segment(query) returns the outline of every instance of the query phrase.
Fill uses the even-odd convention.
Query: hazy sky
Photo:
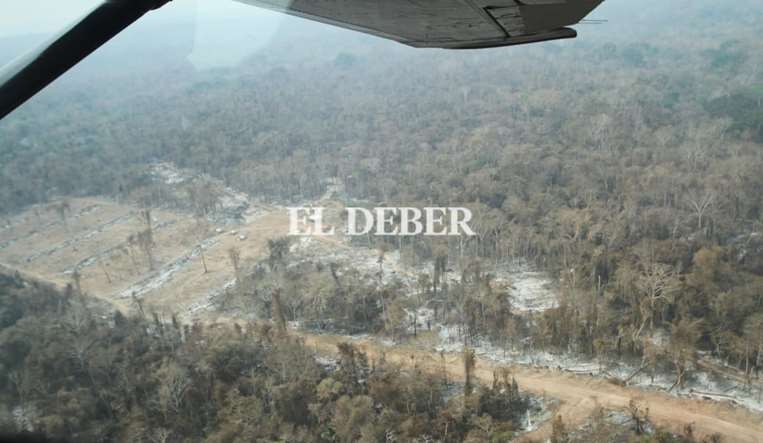
[[[60,30],[87,12],[102,1],[98,0],[0,0],[0,36],[46,33],[52,33]],[[170,4],[149,14],[142,20],[163,21],[171,21],[191,17],[198,15],[208,20],[231,18],[260,17],[273,14],[258,8],[236,2],[232,0],[173,0]]]
[[[144,30],[155,25],[184,22],[194,25],[194,52],[189,56],[191,60],[200,64],[222,65],[235,64],[249,54],[268,43],[284,22],[293,23],[298,19],[231,0],[175,0],[160,9],[149,13],[117,39],[124,38],[128,35],[139,35]],[[0,38],[19,35],[34,36],[25,40],[25,52],[44,42],[53,34],[64,29],[99,4],[101,0],[0,0]]]

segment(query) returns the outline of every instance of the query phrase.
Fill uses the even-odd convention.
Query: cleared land
[[[154,265],[152,270],[145,254],[135,246],[129,245],[128,238],[146,228],[137,208],[104,200],[74,199],[69,202],[70,210],[66,218],[59,217],[55,210],[45,207],[35,207],[9,220],[0,232],[0,262],[10,267],[61,285],[72,283],[75,269],[80,275],[80,285],[84,292],[107,300],[122,309],[128,308],[134,295],[140,298],[147,308],[186,317],[209,305],[209,300],[235,278],[227,252],[234,247],[240,251],[243,262],[260,258],[267,249],[267,240],[286,234],[288,227],[286,211],[266,210],[253,222],[235,228],[210,225],[200,235],[197,221],[191,215],[159,210],[152,211]],[[207,266],[205,274],[202,253]]]

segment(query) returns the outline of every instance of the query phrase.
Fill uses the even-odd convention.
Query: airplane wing
[[[432,47],[458,49],[468,49],[504,46],[575,37],[577,32],[567,26],[578,23],[605,0],[237,0],[242,2],[394,40],[415,47]],[[100,4],[76,23],[55,36],[51,41],[0,69],[0,120],[80,61],[145,14],[166,4],[172,0],[101,0]]]
[[[358,31],[393,40],[414,47],[430,47],[454,49],[470,49],[505,46],[576,37],[576,31],[568,27],[579,22],[605,0],[236,0],[241,2],[320,22]]]

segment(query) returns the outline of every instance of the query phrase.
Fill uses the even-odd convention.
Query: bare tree
[[[71,205],[68,200],[64,200],[59,202],[52,205],[52,209],[55,211],[59,218],[59,219],[64,226],[67,231],[69,230],[67,215],[71,213]]]
[[[106,278],[109,284],[113,284],[113,281],[110,274],[106,268],[106,267],[102,261],[98,261],[98,266],[99,268]]]
[[[204,274],[208,274],[208,269],[205,256],[205,252],[203,243],[207,236],[209,231],[209,225],[207,221],[202,217],[196,217],[196,224],[194,228],[194,234],[198,243],[198,247],[200,252],[200,256],[204,270]]]
[[[470,396],[473,391],[473,380],[474,372],[476,365],[476,359],[474,350],[470,348],[466,347],[463,352],[464,364],[465,379],[464,384],[464,396]]]
[[[713,207],[715,200],[715,195],[712,191],[704,190],[703,192],[693,191],[689,192],[686,198],[686,202],[697,218],[697,229],[702,230],[704,225],[703,222],[707,214]]]
[[[145,208],[140,211],[141,220],[144,222],[145,226],[146,224],[146,229],[151,230],[152,228],[152,222],[151,209],[149,208]]]
[[[380,247],[378,251],[377,263],[379,268],[377,275],[378,279],[378,291],[381,305],[382,309],[382,317],[384,324],[385,330],[389,328],[386,303],[384,295],[383,284],[383,280],[384,270],[383,268],[386,250],[384,247]]]
[[[157,374],[159,384],[158,397],[157,401],[162,413],[166,418],[173,414],[180,412],[185,398],[186,393],[191,384],[191,380],[185,369],[173,361],[168,360],[163,363]]]
[[[221,193],[209,179],[201,178],[194,181],[187,189],[188,197],[196,215],[200,217],[205,217],[210,213],[215,211],[220,205]]]
[[[239,249],[235,247],[232,247],[227,250],[229,260],[233,269],[236,280],[236,285],[240,284],[241,270],[241,254]]]
[[[127,237],[124,245],[119,248],[119,252],[125,255],[129,258],[131,266],[134,273],[139,273],[140,269],[139,264],[136,259],[137,252],[136,251],[137,245],[135,244],[134,235],[132,234]]]
[[[149,434],[148,437],[151,442],[156,443],[166,443],[172,435],[172,431],[168,429],[163,427],[153,429]]]
[[[83,295],[81,284],[81,277],[82,277],[80,273],[76,268],[71,274],[73,283],[74,283],[74,288],[76,292],[76,295],[79,296]]]
[[[268,247],[269,253],[268,260],[268,264],[271,270],[275,270],[280,266],[284,264],[288,255],[290,248],[290,237],[280,237],[280,238],[268,240]]]
[[[752,377],[753,367],[759,368],[763,362],[763,313],[758,313],[747,318],[744,325],[743,331],[742,344],[741,348],[745,359],[745,367],[746,381],[749,386],[752,382]]]
[[[700,321],[691,321],[684,319],[671,327],[671,339],[668,348],[669,357],[673,364],[676,374],[676,380],[669,390],[679,387],[683,387],[686,373],[691,365],[696,359],[696,344],[701,335],[700,328]]]
[[[272,310],[273,320],[275,323],[279,332],[283,334],[287,333],[286,321],[284,316],[283,309],[282,301],[280,296],[281,288],[275,288],[272,293]]]
[[[133,240],[138,247],[143,253],[145,255],[149,270],[153,271],[155,268],[155,263],[154,252],[155,244],[153,238],[153,234],[151,229],[147,229],[140,232],[134,236]]]
[[[643,296],[640,308],[641,310],[641,324],[634,336],[634,341],[639,337],[648,321],[650,330],[654,330],[654,321],[658,308],[663,304],[671,301],[674,293],[678,288],[678,279],[673,269],[668,265],[654,262],[650,262],[645,266],[643,271],[636,281],[636,286]]]
[[[552,422],[552,430],[550,438],[548,441],[551,443],[570,443],[570,436],[563,419],[562,415],[558,414],[554,418]]]
[[[590,140],[595,144],[596,149],[601,149],[608,142],[612,132],[612,119],[609,115],[601,113],[589,119],[589,125],[588,127]]]
[[[630,399],[628,407],[628,411],[630,415],[633,422],[634,428],[634,432],[638,435],[643,434],[646,430],[646,426],[649,421],[649,408],[643,408],[635,399]]]

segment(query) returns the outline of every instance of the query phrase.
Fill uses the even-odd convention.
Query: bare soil
[[[9,220],[0,230],[0,263],[62,286],[73,283],[72,271],[76,268],[80,275],[81,288],[86,293],[108,300],[120,308],[130,306],[133,293],[142,299],[145,307],[156,311],[189,316],[193,308],[205,304],[209,295],[233,279],[233,269],[227,254],[231,248],[238,248],[243,262],[260,259],[267,250],[267,240],[285,235],[289,229],[286,211],[269,208],[254,221],[235,228],[211,225],[205,235],[199,235],[196,221],[190,215],[159,210],[152,210],[154,236],[154,270],[150,269],[147,257],[137,249],[127,247],[127,237],[146,228],[136,208],[101,199],[71,199],[71,214],[64,223],[54,211],[43,208],[33,208]],[[204,272],[201,254],[202,247],[208,273]]]

